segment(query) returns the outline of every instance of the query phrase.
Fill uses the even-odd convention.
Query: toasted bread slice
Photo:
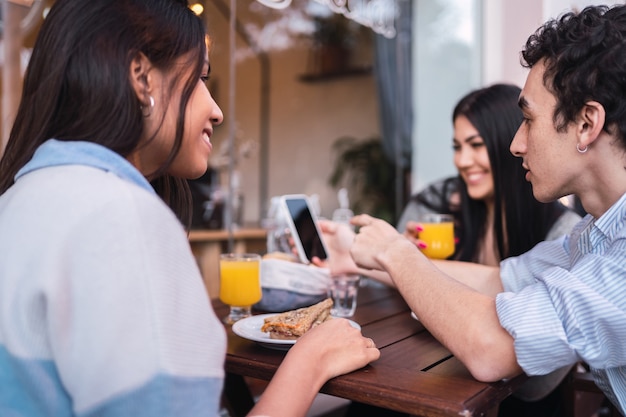
[[[333,304],[332,299],[328,298],[311,306],[288,311],[277,315],[266,318],[261,329],[262,332],[269,332],[271,339],[296,339],[312,328],[331,318],[330,311]]]

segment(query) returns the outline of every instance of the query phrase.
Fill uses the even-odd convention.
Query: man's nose
[[[523,123],[518,129],[511,143],[510,147],[510,151],[514,156],[518,157],[522,157],[526,152],[526,140],[527,132]]]

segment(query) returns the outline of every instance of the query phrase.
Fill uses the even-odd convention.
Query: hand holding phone
[[[289,228],[301,262],[309,264],[314,256],[324,260],[328,258],[328,251],[322,238],[316,217],[310,206],[307,196],[299,194],[297,195],[286,195],[281,197],[281,204],[284,210]]]

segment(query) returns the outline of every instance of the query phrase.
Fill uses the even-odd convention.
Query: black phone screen
[[[327,255],[318,232],[311,213],[305,200],[301,199],[287,199],[286,204],[290,213],[297,231],[306,256],[310,260],[315,256],[321,259],[326,259]]]

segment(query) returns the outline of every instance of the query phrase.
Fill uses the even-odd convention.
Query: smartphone
[[[306,195],[285,195],[281,197],[281,203],[288,224],[301,262],[306,263],[311,263],[312,258],[315,256],[323,260],[328,258],[328,252],[321,235],[317,220]]]

